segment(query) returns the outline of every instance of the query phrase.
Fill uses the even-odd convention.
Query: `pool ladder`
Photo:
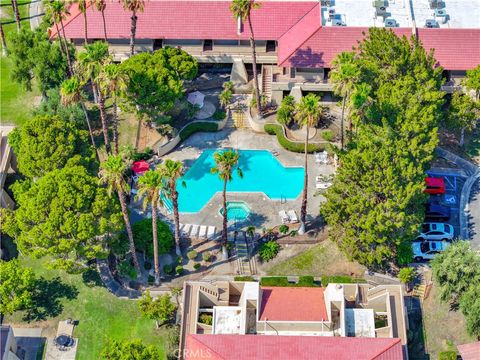
[[[281,195],[281,204],[286,204],[287,202],[287,200],[285,196]]]

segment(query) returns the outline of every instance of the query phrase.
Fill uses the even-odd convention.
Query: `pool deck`
[[[219,132],[213,133],[200,133],[194,134],[172,152],[162,157],[182,161],[187,169],[191,166],[204,150],[211,149],[231,148],[235,149],[276,150],[279,154],[278,159],[285,167],[299,166],[304,167],[304,155],[291,152],[284,150],[278,143],[275,136],[255,133],[250,130],[227,128]],[[258,228],[271,228],[282,223],[277,213],[281,210],[295,210],[300,217],[301,195],[296,199],[284,201],[270,199],[264,193],[227,193],[227,201],[243,201],[247,203],[251,211],[249,218],[240,225],[246,226],[252,225]],[[180,222],[186,224],[212,225],[221,230],[222,224],[222,216],[217,213],[222,203],[221,192],[217,192],[198,213],[190,214],[180,214]],[[320,175],[328,175],[334,172],[334,165],[322,165],[316,164],[313,155],[308,155],[308,171],[309,175],[308,194],[307,222],[313,220],[318,216],[320,203],[324,197],[320,196],[312,196],[316,193],[315,184],[315,176]],[[172,215],[166,214],[170,219]]]

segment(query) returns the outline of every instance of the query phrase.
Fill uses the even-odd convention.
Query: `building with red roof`
[[[184,359],[301,359],[404,359],[407,349],[407,325],[401,285],[384,285],[375,287],[368,284],[329,284],[325,287],[261,287],[258,282],[231,282],[227,281],[203,282],[185,282],[183,291],[182,318],[180,341],[180,351]]]
[[[351,50],[362,40],[370,27],[390,27],[398,36],[417,37],[428,52],[432,50],[439,65],[443,67],[448,85],[444,90],[451,91],[468,70],[480,64],[480,0],[438,2],[434,7],[428,0],[419,0],[406,5],[405,1],[392,2],[364,0],[343,0],[299,1],[263,0],[259,9],[252,11],[251,17],[256,41],[257,61],[267,97],[274,103],[279,103],[285,92],[320,91],[333,91],[328,81],[328,74],[332,61],[339,52]],[[196,58],[201,65],[223,64],[232,71],[232,79],[240,86],[251,81],[251,67],[252,59],[249,41],[251,33],[248,26],[232,16],[229,7],[231,1],[217,0],[150,0],[145,3],[144,11],[137,14],[136,51],[153,51],[165,46],[180,47]],[[128,58],[131,20],[131,14],[123,9],[120,2],[111,0],[107,2],[105,10],[106,30],[111,52],[118,61]],[[76,5],[72,5],[69,16],[64,22],[66,36],[79,46],[83,45],[84,29],[83,18]],[[87,9],[88,27],[88,38],[92,40],[104,38],[102,14],[90,4]],[[55,26],[51,30],[51,37],[57,36]]]

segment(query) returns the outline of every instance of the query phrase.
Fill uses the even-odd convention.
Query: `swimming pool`
[[[245,202],[241,201],[239,202],[227,202],[227,220],[235,220],[239,221],[246,220],[250,214],[250,210],[248,206]],[[223,207],[219,209],[219,215],[223,215]]]
[[[235,172],[232,181],[227,184],[227,192],[261,192],[271,199],[277,200],[284,199],[294,199],[298,197],[303,189],[304,168],[300,167],[284,167],[268,150],[238,150],[240,154],[239,165],[243,172],[243,178],[239,178]],[[215,166],[213,155],[216,150],[211,149],[204,151],[180,180],[177,187],[179,194],[179,211],[183,213],[195,213],[200,211],[215,194],[223,190],[223,183],[216,174],[211,174],[210,169]],[[184,180],[186,187],[181,185]]]

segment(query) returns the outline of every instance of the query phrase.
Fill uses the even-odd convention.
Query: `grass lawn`
[[[348,261],[344,255],[340,252],[335,244],[327,240],[319,244],[308,248],[304,251],[292,257],[282,256],[283,249],[281,252],[278,259],[274,259],[271,266],[266,269],[267,275],[311,275],[315,276],[344,275],[363,276],[364,272],[364,267],[356,263]]]
[[[28,119],[35,104],[38,103],[38,96],[40,95],[34,84],[32,92],[28,92],[19,85],[11,80],[12,61],[8,58],[0,57],[0,64],[0,117],[2,124],[20,125]],[[16,25],[14,21],[12,8],[10,0],[0,0],[1,6],[2,21],[8,42],[9,35],[16,30]],[[22,26],[26,27],[30,27],[28,16],[28,5],[31,1],[19,1],[19,8]]]
[[[79,321],[79,325],[75,328],[74,336],[80,340],[76,359],[89,360],[98,359],[98,355],[108,338],[121,339],[141,339],[146,343],[156,345],[164,355],[166,334],[169,330],[164,327],[156,330],[154,321],[143,318],[138,309],[136,301],[119,299],[107,291],[103,286],[93,285],[87,285],[83,280],[81,275],[69,275],[62,271],[45,269],[40,260],[34,260],[27,258],[21,258],[22,265],[32,267],[37,277],[43,276],[47,280],[42,287],[46,296],[39,300],[36,312],[32,314],[20,312],[11,317],[5,317],[5,323],[13,323],[18,326],[39,327],[44,327],[43,336],[55,337],[58,321],[71,318]],[[25,318],[29,316],[34,319],[27,322]]]

